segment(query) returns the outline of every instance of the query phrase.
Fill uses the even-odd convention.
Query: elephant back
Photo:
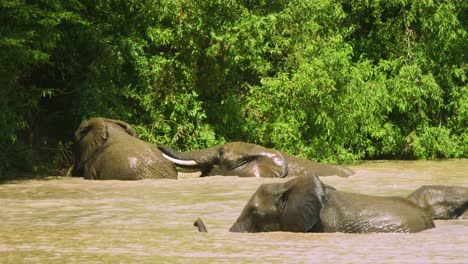
[[[323,209],[320,216],[324,232],[366,233],[410,232],[411,233],[433,228],[434,224],[429,214],[411,201],[402,197],[378,196],[350,193],[329,189],[328,191],[327,204]]]
[[[92,118],[81,123],[75,134],[75,161],[73,173],[88,179],[108,179],[133,180],[151,178],[177,178],[177,173],[173,164],[164,158],[158,149],[153,145],[139,139],[136,133],[130,125],[122,121],[103,118]]]
[[[109,179],[132,180],[155,178],[168,178],[173,179],[177,178],[177,172],[174,165],[163,157],[156,147],[137,138],[132,137],[124,139],[109,145],[103,150],[102,154],[98,156],[94,162],[90,163],[89,167],[91,168],[87,174],[90,179]]]

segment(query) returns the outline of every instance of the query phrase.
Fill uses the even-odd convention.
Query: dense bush
[[[313,159],[334,162],[350,162],[361,159],[386,158],[411,158],[422,159],[466,157],[468,152],[468,101],[466,53],[468,49],[467,28],[468,3],[462,0],[446,1],[305,1],[246,1],[224,0],[196,1],[149,0],[79,1],[35,1],[5,0],[0,3],[0,129],[1,136],[0,172],[12,167],[27,169],[42,163],[48,166],[64,166],[68,161],[72,133],[83,119],[100,116],[124,120],[134,125],[142,138],[151,142],[169,144],[184,150],[204,147],[228,141],[239,140],[257,143]]]

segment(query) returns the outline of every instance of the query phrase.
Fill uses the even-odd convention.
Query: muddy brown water
[[[320,263],[468,263],[468,220],[436,221],[436,228],[414,234],[303,234],[279,232],[250,234],[228,233],[229,229],[236,219],[247,201],[260,184],[268,182],[281,182],[288,179],[273,179],[226,177],[195,178],[175,180],[111,181],[90,181],[79,178],[57,177],[40,180],[25,180],[8,182],[0,185],[0,263]],[[371,161],[352,167],[357,173],[350,178],[328,177],[320,178],[325,182],[341,190],[377,195],[407,195],[422,184],[439,184],[468,186],[468,159],[458,160],[428,161]],[[199,233],[192,223],[200,216],[204,221],[210,233]]]

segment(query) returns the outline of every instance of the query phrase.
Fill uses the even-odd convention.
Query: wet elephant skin
[[[128,124],[122,121],[103,118],[92,118],[82,122],[74,134],[74,147],[75,161],[72,172],[72,176],[82,176],[87,179],[104,180],[135,180],[153,178],[164,178],[177,179],[177,172],[175,166],[169,161],[165,159],[155,145],[150,144],[139,139],[132,127]]]
[[[423,185],[408,196],[409,199],[417,204],[431,215],[433,219],[441,220],[448,219],[468,219],[468,187],[458,186],[432,185]]]
[[[263,232],[276,231],[299,232],[332,232],[355,233],[411,233],[433,228],[434,224],[428,213],[414,203],[404,197],[382,196],[375,196],[344,192],[327,187],[314,175],[298,177],[284,183],[274,183],[262,184],[252,196],[236,221],[230,229],[231,232]]]
[[[186,152],[181,152],[169,146],[163,145],[157,146],[161,151],[168,156],[182,160],[195,160],[198,164],[198,169],[202,172],[202,176],[212,176],[217,175],[247,177],[292,177],[314,173],[320,176],[330,176],[335,175],[345,177],[355,174],[354,172],[344,167],[324,164],[309,160],[296,157],[273,149],[269,149],[259,145],[242,142],[233,142],[204,149]],[[183,169],[194,169],[192,168],[180,168]]]

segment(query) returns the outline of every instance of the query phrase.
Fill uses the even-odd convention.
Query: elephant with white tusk
[[[166,160],[156,146],[143,141],[138,138],[136,133],[130,125],[122,121],[97,117],[82,122],[74,134],[74,148],[75,160],[72,170],[72,176],[81,176],[86,179],[103,180],[136,180],[154,178],[158,179],[162,178],[173,179],[177,179],[177,172],[174,162],[181,166],[193,166],[197,164],[192,160],[178,160],[176,159]]]
[[[217,175],[247,177],[294,177],[311,173],[315,173],[319,176],[330,176],[335,175],[343,177],[347,177],[355,173],[351,170],[344,167],[319,163],[314,161],[299,158],[273,149],[269,149],[259,145],[242,142],[233,142],[204,149],[186,152],[180,152],[170,146],[162,145],[158,146],[162,153],[167,158],[172,158],[178,160],[196,161],[196,166],[187,165],[183,166],[178,166],[178,170],[200,170],[203,176],[213,176]]]

